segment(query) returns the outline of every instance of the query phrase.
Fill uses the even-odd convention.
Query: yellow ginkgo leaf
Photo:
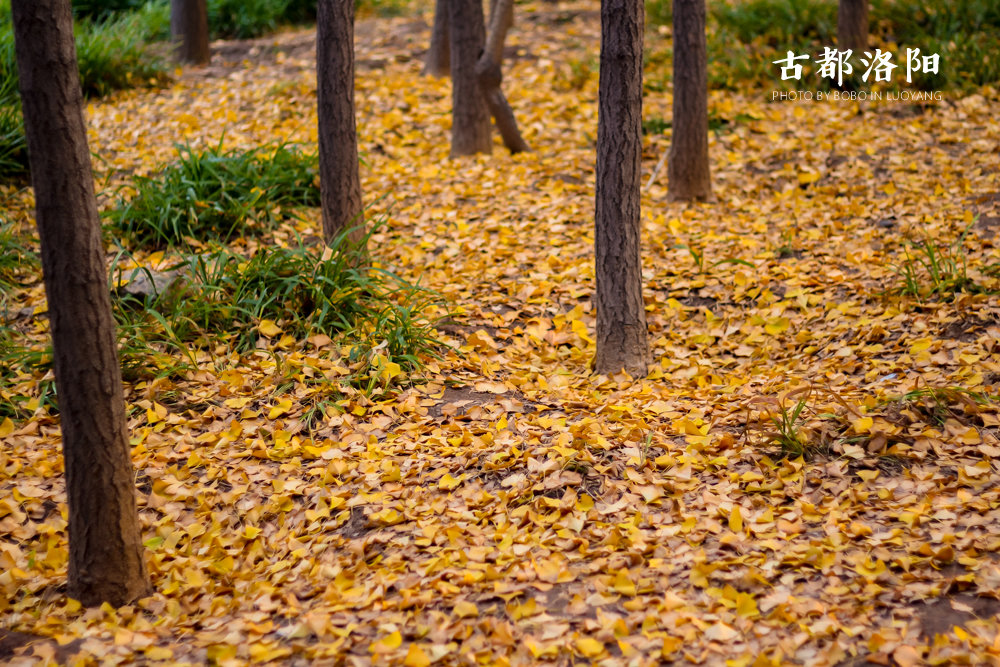
[[[788,318],[780,317],[769,320],[765,325],[765,331],[771,335],[777,335],[786,331],[789,327],[789,322]]]
[[[580,654],[589,658],[594,658],[602,654],[605,649],[604,645],[599,641],[588,637],[583,637],[576,640],[575,645]]]
[[[412,643],[409,647],[407,654],[404,660],[404,667],[427,667],[432,663],[428,656],[416,643]]]
[[[399,631],[396,631],[371,644],[369,650],[373,653],[390,653],[399,649],[402,644],[402,637]]]
[[[616,573],[613,589],[621,595],[632,597],[636,595],[636,587],[629,576],[628,569],[622,568]]]
[[[282,329],[276,325],[274,321],[265,319],[260,322],[257,329],[265,336],[269,338],[274,338],[282,332]]]
[[[855,433],[861,434],[866,433],[871,429],[874,423],[872,417],[861,417],[852,422]]]
[[[292,399],[286,399],[281,401],[270,410],[268,414],[268,419],[274,419],[290,411],[292,407]]]
[[[446,491],[450,491],[455,489],[461,484],[462,476],[455,478],[449,474],[445,474],[439,482],[439,489]]]
[[[456,603],[453,609],[453,614],[460,618],[475,617],[479,615],[479,611],[476,605],[467,601],[461,601]]]
[[[740,509],[737,505],[731,512],[729,518],[729,527],[732,532],[737,533],[741,532],[743,528],[743,521]]]

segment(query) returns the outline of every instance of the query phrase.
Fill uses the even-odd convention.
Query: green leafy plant
[[[941,427],[949,418],[963,419],[970,414],[979,414],[979,408],[988,404],[991,400],[985,394],[960,387],[936,387],[926,386],[911,390],[900,396],[883,401],[882,406],[899,415],[909,412],[914,421],[925,419]]]
[[[769,444],[777,444],[786,455],[801,456],[807,453],[808,439],[803,433],[804,417],[813,389],[810,385],[789,391],[780,398],[760,397],[751,400],[748,406],[748,413],[752,405],[759,405],[762,418],[770,422],[773,430],[765,427],[760,429],[765,442]],[[746,434],[749,434],[750,422],[748,417]],[[790,399],[798,399],[790,404]]]
[[[743,43],[757,43],[783,49],[791,45],[802,46],[816,41],[831,45],[837,32],[837,3],[820,0],[752,0],[738,1],[721,0],[710,4],[710,15],[720,30],[733,36]]]
[[[30,249],[24,238],[18,234],[14,223],[7,221],[0,221],[0,294],[17,285],[22,274],[26,271],[34,270],[38,265],[37,257]]]
[[[167,79],[167,63],[159,56],[154,54],[146,45],[149,28],[141,13],[131,13],[91,22],[82,22],[77,25],[76,36],[77,56],[82,88],[86,96],[103,96],[115,90],[164,83]]]
[[[918,241],[907,241],[904,246],[902,259],[890,267],[898,278],[897,285],[889,291],[890,294],[912,297],[920,301],[933,298],[949,298],[954,294],[963,292],[982,293],[992,293],[996,292],[978,283],[969,276],[967,254],[965,248],[965,241],[974,221],[952,244],[943,244],[928,237]]]
[[[668,26],[672,24],[672,0],[645,0],[645,8],[646,20],[648,24],[657,26],[664,25]]]
[[[313,249],[266,247],[247,258],[221,246],[210,253],[183,260],[175,267],[178,283],[146,302],[130,297],[117,302],[115,311],[122,337],[122,364],[128,375],[135,376],[151,365],[162,371],[166,353],[171,350],[194,363],[191,346],[211,349],[223,343],[239,353],[254,350],[263,333],[301,340],[311,335],[324,334],[346,346],[352,369],[369,379],[378,357],[407,369],[418,367],[422,356],[433,355],[437,342],[421,315],[437,299],[433,293],[409,284],[384,269],[368,266],[351,246],[344,233],[324,255]],[[262,329],[265,322],[276,330]]]
[[[37,399],[36,407],[47,407],[53,411],[57,410],[55,381],[51,374],[52,367],[52,354],[50,345],[28,342],[13,328],[0,325],[0,380],[7,389],[8,399],[0,395],[0,418],[8,417],[18,419],[28,417],[32,412],[30,395]]]
[[[15,106],[0,106],[0,179],[9,180],[25,179],[29,172],[29,167],[26,138],[21,110]]]
[[[130,198],[121,193],[116,208],[108,214],[112,229],[136,246],[161,247],[186,243],[185,239],[225,241],[239,235],[263,232],[273,228],[288,209],[298,206],[318,206],[319,196],[317,156],[287,144],[248,150],[223,151],[221,145],[201,152],[182,146],[178,147],[179,159],[152,176],[141,176],[133,179],[134,196]]]
[[[167,81],[167,62],[160,56],[155,54],[146,44],[155,16],[159,16],[162,24],[163,10],[151,4],[148,10],[110,15],[100,19],[78,21],[75,27],[76,47],[82,90],[86,96],[100,96],[119,89],[145,86]],[[8,16],[3,20],[4,13],[0,10],[0,106],[13,103],[17,97],[18,83],[12,24]]]
[[[656,135],[657,134],[663,134],[665,130],[671,128],[673,124],[669,121],[665,121],[662,117],[653,117],[642,121],[642,130],[644,134]]]

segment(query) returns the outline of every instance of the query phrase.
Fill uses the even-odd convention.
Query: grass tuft
[[[186,239],[225,241],[252,232],[260,233],[274,228],[286,209],[301,206],[318,206],[320,201],[317,156],[284,144],[278,146],[244,150],[223,151],[220,146],[201,152],[178,146],[179,160],[151,176],[140,176],[133,179],[134,197],[119,196],[118,207],[108,214],[113,229],[136,247],[161,247],[184,244]]]
[[[974,273],[969,269],[965,242],[974,221],[952,244],[943,244],[929,237],[919,241],[906,241],[902,260],[890,267],[898,278],[898,284],[887,293],[893,295],[916,298],[919,302],[936,298],[948,299],[962,292],[973,293],[994,294],[998,292],[996,288],[998,268],[995,264]]]
[[[177,285],[146,303],[129,297],[116,302],[116,316],[121,334],[123,372],[128,376],[137,376],[150,366],[163,366],[170,350],[195,363],[190,347],[212,349],[221,344],[241,354],[254,350],[265,337],[277,338],[280,347],[321,333],[343,345],[355,373],[367,377],[378,364],[394,363],[407,370],[418,367],[422,356],[433,355],[437,343],[430,328],[422,322],[424,312],[436,301],[434,294],[409,284],[384,269],[367,266],[350,246],[345,233],[323,255],[314,249],[263,247],[249,258],[224,248],[182,261],[173,270],[181,277]]]
[[[0,106],[0,180],[4,181],[25,180],[29,173],[29,165],[27,149],[27,143],[21,111],[16,105]]]
[[[748,413],[751,408],[760,410],[760,417],[758,424],[753,424],[747,419],[745,436],[749,436],[750,429],[755,428],[765,444],[778,445],[785,456],[799,457],[811,453],[810,438],[803,428],[806,420],[806,413],[813,390],[811,385],[791,390],[778,398],[760,397],[751,400],[747,405]],[[763,427],[759,422],[764,422]]]
[[[21,278],[26,272],[35,270],[39,264],[37,258],[16,230],[14,223],[10,222],[0,222],[0,295],[20,284]]]

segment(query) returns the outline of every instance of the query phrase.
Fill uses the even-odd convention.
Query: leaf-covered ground
[[[393,387],[376,401],[355,392],[318,415],[309,411],[344,369],[337,348],[323,337],[293,343],[273,335],[281,363],[266,349],[242,358],[217,349],[196,374],[126,387],[140,508],[156,595],[130,608],[83,610],[65,596],[66,516],[57,418],[45,414],[0,426],[0,627],[51,639],[0,654],[18,665],[76,656],[91,663],[428,665],[653,664],[804,665],[994,663],[1000,658],[1000,568],[998,407],[990,399],[1000,381],[1000,283],[997,278],[999,96],[993,91],[934,103],[767,103],[768,91],[713,95],[712,159],[717,205],[666,204],[665,174],[643,196],[645,294],[654,362],[648,378],[593,376],[592,227],[599,24],[596,4],[519,4],[504,86],[534,153],[449,160],[450,84],[419,74],[429,34],[425,21],[404,18],[359,23],[357,102],[366,201],[389,222],[371,241],[376,261],[445,295],[452,311],[438,327],[449,348],[414,377],[383,378]],[[119,182],[175,158],[173,144],[251,146],[280,140],[316,141],[312,34],[302,32],[224,46],[206,71],[184,71],[169,90],[127,93],[90,106],[88,115],[100,184]],[[966,291],[917,297],[898,294],[908,240],[929,240],[965,264]],[[644,116],[669,119],[670,92],[646,94]],[[647,179],[669,139],[649,134],[643,167]],[[45,312],[41,283],[16,294],[20,307]],[[3,389],[9,394],[36,395],[39,380],[25,377]],[[21,330],[44,331],[44,320],[22,309]],[[297,229],[305,237],[319,230],[314,211]],[[650,31],[647,46],[663,50],[668,37]],[[288,228],[274,242],[296,242]]]

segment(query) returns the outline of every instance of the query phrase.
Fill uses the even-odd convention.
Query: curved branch
[[[513,21],[514,0],[495,0],[491,6],[489,31],[484,49],[476,66],[476,73],[479,85],[506,147],[513,153],[530,151],[530,148],[521,135],[514,114],[501,89],[502,77],[501,67],[505,37]]]

